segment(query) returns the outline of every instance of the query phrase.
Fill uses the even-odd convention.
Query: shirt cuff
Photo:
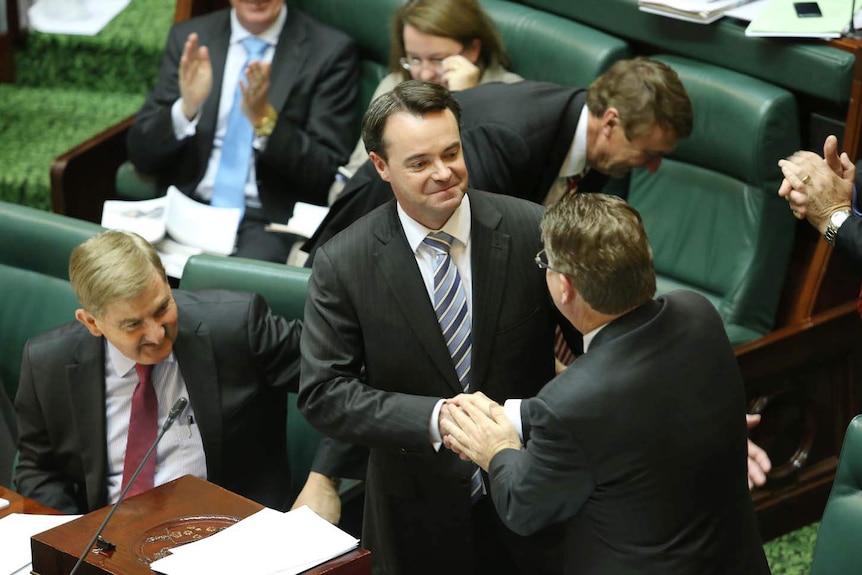
[[[509,421],[515,427],[522,445],[524,442],[521,415],[520,407],[521,408],[522,399],[509,399],[505,401],[503,408],[504,410],[504,414]]]
[[[175,138],[181,140],[194,135],[196,133],[196,129],[200,115],[199,112],[192,120],[188,120],[182,110],[182,98],[178,98],[172,106],[171,111],[171,115]]]
[[[445,403],[445,399],[440,399],[435,405],[431,415],[431,418],[429,424],[429,433],[433,449],[438,452],[442,444],[442,438],[439,431],[439,414],[443,404]]]

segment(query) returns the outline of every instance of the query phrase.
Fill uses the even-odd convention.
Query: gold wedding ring
[[[801,182],[803,185],[807,184],[810,180],[810,174],[806,174],[805,176],[801,178]]]

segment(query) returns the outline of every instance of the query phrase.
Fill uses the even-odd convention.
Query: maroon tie
[[[575,175],[569,176],[566,178],[567,188],[567,193],[570,194],[575,193],[582,178],[582,174],[577,174]]]
[[[563,365],[567,366],[574,362],[576,357],[570,348],[559,326],[557,326],[555,332],[554,352],[556,359],[560,361]]]
[[[123,472],[122,488],[125,488],[134,472],[157,437],[158,419],[158,403],[154,387],[151,380],[153,365],[136,364],[135,368],[138,375],[139,381],[133,393],[131,411]],[[155,454],[146,463],[127,496],[133,496],[154,487],[155,463]]]

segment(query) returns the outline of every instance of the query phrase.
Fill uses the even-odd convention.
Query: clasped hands
[[[200,46],[197,33],[191,33],[185,43],[179,65],[179,88],[183,113],[187,119],[191,120],[195,118],[212,90],[213,76],[212,66],[207,46]],[[270,64],[259,61],[253,61],[245,68],[245,82],[239,80],[239,86],[243,100],[240,109],[255,127],[266,114],[268,106],[268,91],[270,87]]]
[[[444,445],[465,460],[471,460],[487,472],[491,460],[502,449],[521,449],[521,441],[513,424],[507,419],[502,406],[498,404],[480,392],[469,394],[462,394],[447,400],[440,409],[439,426]]]

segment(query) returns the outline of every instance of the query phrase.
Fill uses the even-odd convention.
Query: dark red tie
[[[158,429],[158,403],[154,387],[151,380],[153,365],[136,364],[135,368],[138,375],[139,381],[133,393],[131,411],[123,472],[122,488],[125,488],[134,472],[143,459],[150,447],[156,439]],[[133,496],[154,487],[155,463],[156,458],[154,454],[146,463],[127,496]]]
[[[578,186],[582,178],[582,174],[578,174],[570,176],[566,177],[567,189],[567,193],[571,194],[577,191]]]

